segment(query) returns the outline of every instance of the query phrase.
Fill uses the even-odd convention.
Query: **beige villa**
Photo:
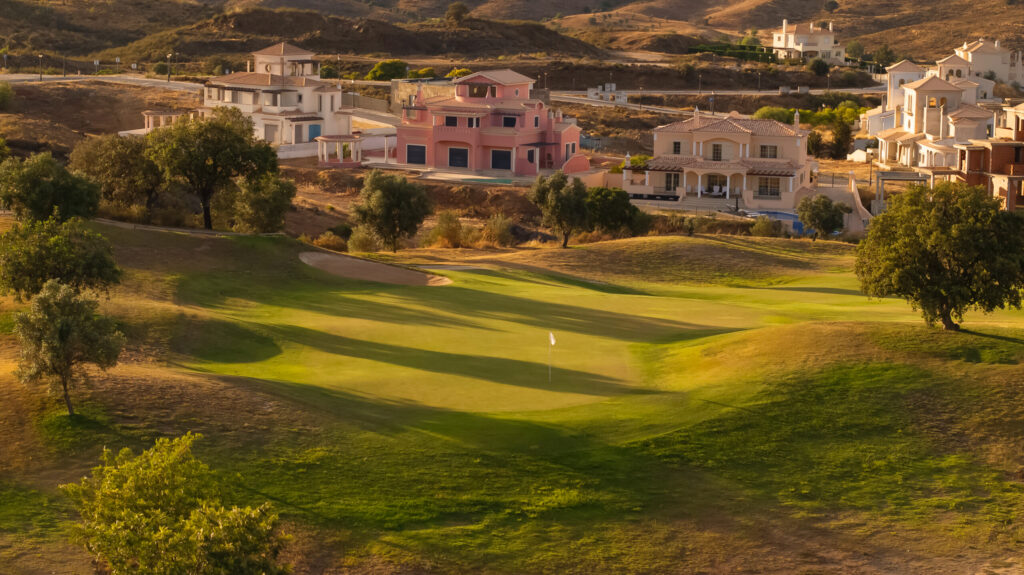
[[[792,126],[774,120],[746,118],[736,114],[725,117],[703,114],[697,109],[693,118],[654,128],[654,155],[641,170],[623,170],[623,189],[637,198],[680,199],[687,197],[733,199],[735,203],[752,210],[792,211],[800,198],[813,193],[812,176],[818,165],[806,152],[807,131],[798,127],[799,115]]]

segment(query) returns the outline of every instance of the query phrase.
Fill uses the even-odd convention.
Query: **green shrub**
[[[408,67],[405,61],[397,59],[389,59],[377,63],[366,75],[364,79],[374,81],[387,81],[400,78],[405,78],[408,72]]]
[[[429,234],[427,244],[434,247],[451,248],[457,248],[462,247],[463,233],[463,228],[460,220],[456,214],[452,211],[443,211],[438,216],[438,220],[436,225]]]
[[[13,103],[14,99],[14,93],[9,83],[5,82],[0,82],[0,111],[5,111],[9,110]]]
[[[371,231],[363,226],[359,226],[353,229],[347,243],[348,250],[352,252],[373,252],[378,251],[380,247],[377,239]]]
[[[353,233],[353,229],[351,225],[347,223],[341,223],[329,229],[330,231],[344,240],[348,241]]]
[[[750,235],[762,237],[784,237],[785,233],[784,225],[782,221],[771,218],[768,216],[762,215],[757,217],[750,229]]]

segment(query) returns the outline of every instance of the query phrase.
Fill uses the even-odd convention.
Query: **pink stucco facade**
[[[400,164],[446,170],[450,169],[524,176],[536,175],[543,170],[583,171],[589,168],[589,162],[579,149],[580,128],[573,121],[548,108],[542,101],[529,98],[533,80],[510,70],[498,70],[473,74],[454,81],[454,95],[425,98],[419,93],[403,107],[402,123],[397,130],[397,159]]]

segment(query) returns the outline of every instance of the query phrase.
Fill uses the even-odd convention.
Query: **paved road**
[[[660,106],[645,105],[641,106],[635,103],[615,102],[610,102],[599,100],[595,100],[584,97],[569,95],[562,93],[556,93],[551,95],[550,99],[555,102],[594,106],[599,107],[617,107],[640,110],[673,115],[690,115],[692,112],[679,109]]]
[[[199,89],[202,85],[191,82],[173,81],[168,82],[164,79],[152,78],[136,75],[121,74],[123,75],[70,75],[66,76],[56,75],[42,75],[42,82],[99,81],[146,86],[172,90],[193,92]],[[17,83],[39,83],[40,76],[36,74],[0,74],[0,82]]]
[[[768,96],[779,95],[778,89],[768,90],[710,90],[706,89],[701,91],[695,90],[668,90],[646,89],[642,90],[619,90],[619,92],[628,95],[677,95],[726,96]],[[886,86],[882,85],[870,86],[872,87],[827,90],[823,89],[811,89],[809,93],[818,95],[830,92],[838,92],[856,94],[867,94],[882,93],[886,91]],[[559,96],[565,96],[586,97],[587,91],[552,91],[552,97]],[[796,94],[795,90],[790,94]]]

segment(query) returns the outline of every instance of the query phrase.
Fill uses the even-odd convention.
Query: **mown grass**
[[[946,334],[927,328],[902,301],[864,299],[849,270],[849,249],[839,244],[706,238],[642,239],[529,255],[529,266],[446,272],[455,283],[437,288],[390,286],[334,278],[298,262],[301,247],[283,238],[205,238],[107,229],[129,280],[105,305],[145,342],[136,348],[161,359],[98,379],[83,411],[89,424],[71,426],[54,411],[39,416],[35,425],[49,452],[83,458],[105,446],[142,446],[146,437],[201,430],[200,455],[218,471],[238,504],[270,501],[327,558],[299,560],[300,573],[342,563],[358,572],[393,563],[433,573],[650,573],[762,567],[771,573],[834,568],[868,544],[865,534],[887,532],[892,543],[869,542],[873,552],[900,561],[929,556],[931,566],[996,557],[1015,545],[1020,514],[1020,425],[1024,412],[1021,313],[969,317],[970,334]],[[571,274],[567,264],[548,271],[543,260],[587,260],[594,251],[604,259],[593,273]],[[167,386],[154,384],[184,374],[201,379]],[[548,330],[558,338],[548,377]],[[53,486],[52,472],[37,483],[36,498]],[[701,266],[722,268],[700,272],[701,281],[678,280]],[[833,549],[829,559],[811,559],[821,547]],[[18,529],[0,514],[0,532]],[[664,248],[671,256],[646,257]]]

